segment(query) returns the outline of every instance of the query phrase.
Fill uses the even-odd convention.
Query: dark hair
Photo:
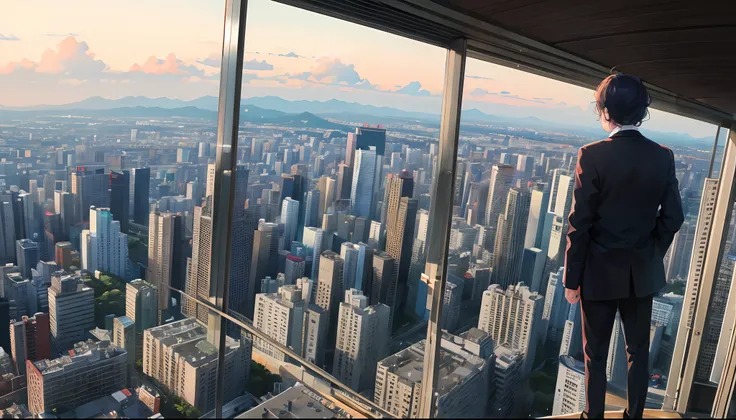
[[[632,125],[639,126],[648,114],[648,107],[651,103],[651,99],[646,88],[639,78],[624,74],[617,74],[609,76],[602,81],[597,88],[594,95],[596,102],[596,112],[602,114],[604,109],[608,111],[608,121],[612,121],[619,125]]]

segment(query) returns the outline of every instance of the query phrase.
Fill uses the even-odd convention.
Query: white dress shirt
[[[632,130],[639,131],[639,127],[638,127],[634,125],[621,125],[623,126],[618,126],[611,131],[609,135],[609,137],[611,137],[621,131]]]

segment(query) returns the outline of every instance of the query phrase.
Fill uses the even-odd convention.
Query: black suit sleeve
[[[676,177],[673,151],[669,150],[670,158],[670,167],[666,189],[660,201],[660,209],[656,224],[655,239],[662,253],[666,253],[672,242],[676,233],[678,232],[684,221],[684,217],[678,181]]]
[[[567,234],[567,242],[563,283],[568,289],[576,289],[580,286],[590,241],[590,230],[597,214],[599,191],[599,184],[598,175],[589,155],[590,151],[580,148],[578,155],[572,205],[569,217],[569,230]]]

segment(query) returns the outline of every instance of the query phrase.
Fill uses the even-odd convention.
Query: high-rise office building
[[[136,347],[138,350],[142,350],[142,345],[143,331],[158,325],[159,314],[158,307],[158,290],[154,285],[146,281],[140,279],[136,279],[126,284],[126,316],[134,322],[137,342]],[[140,352],[130,355],[135,358],[140,356]]]
[[[15,219],[12,201],[7,201],[3,198],[0,198],[0,265],[15,262],[16,233],[15,230]]]
[[[667,280],[686,279],[687,277],[693,246],[693,242],[695,238],[696,223],[692,220],[686,220],[676,234],[669,250],[670,257],[665,266]]]
[[[344,262],[343,273],[343,283],[345,290],[348,290],[356,287],[358,256],[358,250],[354,244],[350,242],[345,242],[341,244],[340,255]]]
[[[305,207],[306,205],[305,214],[305,226],[318,226],[320,220],[319,215],[320,204],[322,203],[319,190],[311,190],[307,192],[306,196]],[[282,217],[283,219],[283,212]]]
[[[529,209],[530,195],[512,187],[508,192],[505,213],[498,217],[496,235],[494,243],[493,266],[493,282],[505,288],[518,282],[521,271],[521,261],[524,248],[524,237]]]
[[[306,309],[304,321],[305,328],[303,334],[303,358],[309,362],[326,369],[325,360],[327,345],[329,322],[328,312],[314,304],[309,304]]]
[[[585,365],[581,362],[568,355],[560,355],[559,360],[552,415],[557,416],[581,412],[585,410],[586,403],[585,396]]]
[[[304,259],[290,254],[286,256],[284,275],[286,284],[296,284],[297,279],[302,278],[305,274],[305,263]]]
[[[332,251],[324,251],[320,257],[315,304],[327,312],[327,316],[329,320],[329,325],[328,346],[332,345],[337,329],[339,309],[339,305],[343,298],[343,272],[344,262],[340,256]]]
[[[396,297],[396,306],[392,308],[392,321],[395,313],[404,309],[407,301],[407,282],[410,267],[418,202],[410,197],[413,191],[414,180],[406,170],[397,177],[388,176],[386,185],[387,197],[386,228],[386,252],[398,263]]]
[[[391,309],[390,316],[390,322],[393,323],[393,317],[396,311],[397,303],[397,277],[398,265],[395,259],[385,252],[374,252],[372,268],[373,268],[373,274],[370,297],[370,304],[374,305],[380,303],[387,305]]]
[[[304,300],[302,290],[296,285],[286,285],[279,288],[277,293],[264,293],[256,294],[256,299],[253,326],[283,346],[291,349],[298,354],[302,354],[304,321],[307,304]],[[263,353],[276,360],[285,361],[289,360],[286,355],[268,342],[257,337],[253,340],[253,347]]]
[[[352,389],[359,392],[373,389],[375,384],[377,363],[388,355],[389,347],[388,338],[390,309],[384,304],[369,305],[368,298],[363,295],[361,291],[354,289],[347,289],[345,293],[345,301],[339,304],[338,327],[335,348],[335,354],[332,373],[336,378]]]
[[[120,222],[114,221],[109,208],[97,208],[93,206],[89,210],[90,228],[82,231],[81,238],[81,260],[83,268],[90,271],[102,271],[109,272],[119,277],[125,278],[128,265],[128,236],[120,231]]]
[[[524,248],[521,259],[521,264],[519,281],[529,285],[531,291],[541,293],[544,288],[542,284],[543,280],[544,267],[546,262],[546,257],[540,248]]]
[[[375,179],[379,161],[375,150],[356,150],[355,155],[355,162],[353,166],[352,186],[350,199],[352,208],[352,214],[356,216],[370,218],[372,215],[374,203],[374,192]]]
[[[127,234],[130,216],[130,174],[128,170],[122,171],[111,171],[109,175],[110,177],[110,209],[114,220],[119,221],[122,232]]]
[[[495,356],[495,362],[493,380],[494,393],[491,399],[489,411],[494,418],[508,418],[513,417],[518,413],[517,408],[520,403],[518,393],[524,360],[523,353],[504,344],[496,347],[494,351]]]
[[[145,330],[144,335],[143,362],[143,372],[162,385],[167,390],[204,413],[215,408],[216,386],[215,382],[218,366],[218,352],[215,346],[207,340],[207,328],[190,317],[182,320]],[[251,342],[246,338],[236,339],[226,336],[224,367],[224,401],[229,401],[242,394],[248,379],[251,356]]]
[[[492,284],[483,294],[478,324],[478,328],[487,332],[497,343],[508,343],[512,349],[521,351],[524,355],[524,366],[523,370],[525,374],[530,372],[535,355],[544,302],[543,297],[536,293],[530,291],[528,287],[521,284],[513,285],[504,290],[500,285]]]
[[[542,183],[535,184],[530,193],[530,205],[528,218],[526,224],[526,231],[524,243],[524,248],[539,248],[543,245],[541,243],[545,218],[549,207],[549,192],[547,184]]]
[[[141,225],[145,225],[148,221],[150,189],[150,181],[151,175],[150,168],[134,168],[130,170],[130,183],[132,190],[131,198],[132,200],[132,210],[134,222]]]
[[[109,191],[110,183],[109,175],[104,173],[104,168],[94,169],[83,167],[77,167],[71,178],[72,184],[71,193],[74,194],[76,221],[90,221],[91,214],[90,207],[100,207],[105,208],[109,207],[110,199],[110,195]]]
[[[477,223],[484,225],[496,226],[498,218],[502,215],[506,206],[506,202],[508,195],[514,176],[515,170],[513,166],[505,164],[499,164],[493,166],[491,174],[485,211],[484,218]]]
[[[544,339],[554,347],[562,338],[562,334],[570,307],[564,296],[564,287],[562,283],[563,273],[563,268],[557,271],[549,274],[545,297],[542,318],[542,325],[541,332],[545,335]]]
[[[352,178],[353,172],[351,166],[347,164],[342,163],[338,165],[338,170],[336,190],[336,199],[341,200],[346,199],[350,199],[352,187]]]
[[[619,313],[617,313],[614,323],[607,356],[606,373],[607,379],[610,384],[622,390],[626,389],[627,371],[628,370],[627,363],[628,358],[626,350],[625,340],[623,330],[623,324]]]
[[[55,261],[58,266],[62,269],[68,271],[72,265],[72,251],[73,251],[71,242],[66,241],[64,242],[59,242],[55,244]]]
[[[89,330],[93,329],[95,324],[94,311],[94,290],[84,285],[84,283],[79,277],[62,274],[58,275],[52,276],[52,284],[48,291],[48,298],[50,322],[50,329],[53,342],[57,350],[63,351],[71,348],[73,344],[85,339]]]
[[[70,356],[63,356],[53,360],[27,361],[28,405],[29,410],[36,415],[54,410],[61,412],[67,411],[104,396],[117,392],[127,387],[127,352],[107,341],[96,342],[81,342],[75,345]]]
[[[10,326],[10,351],[16,370],[19,375],[26,375],[26,360],[35,361],[51,358],[50,326],[49,314],[42,313],[38,313],[31,317],[24,316],[19,320],[11,321]]]
[[[276,277],[278,265],[277,263],[278,257],[279,233],[278,225],[273,223],[268,223],[261,221],[258,225],[258,227],[254,234],[252,253],[252,266],[250,270],[249,280],[246,298],[246,310],[245,315],[251,319],[254,315],[255,298],[260,280],[267,276]]]
[[[74,195],[68,192],[56,190],[58,191],[54,191],[54,199],[55,213],[60,215],[62,227],[63,237],[69,239],[70,227],[77,222],[75,211],[75,204]]]
[[[124,349],[128,354],[128,364],[127,373],[128,383],[131,384],[131,376],[137,360],[142,359],[141,349],[138,346],[138,340],[136,340],[135,323],[127,315],[113,318],[113,326],[110,334],[112,343],[119,348]]]
[[[494,367],[493,341],[483,332],[473,328],[457,337],[443,331],[441,339],[441,346],[438,356],[438,363],[441,367],[437,381],[445,386],[438,386],[437,406],[432,410],[433,417],[481,418],[485,415]],[[425,339],[378,362],[375,385],[374,402],[392,415],[398,418],[414,418],[419,416],[420,394],[423,388],[422,379],[425,345]]]
[[[158,309],[162,312],[170,308],[172,304],[172,292],[166,285],[182,290],[184,285],[186,252],[184,248],[188,246],[185,233],[185,228],[182,216],[178,214],[165,212],[151,212],[149,218],[148,249],[148,259],[146,279],[158,289]],[[173,293],[178,305],[180,305],[180,295]]]
[[[16,240],[16,247],[17,265],[22,276],[26,279],[31,279],[32,275],[31,270],[36,267],[40,259],[40,252],[38,243],[27,239]]]
[[[11,319],[20,319],[24,316],[29,316],[38,311],[35,289],[30,280],[24,278],[19,272],[5,274],[4,280],[4,296],[12,302],[10,314]]]
[[[337,190],[337,183],[332,177],[322,176],[317,180],[317,191],[319,191],[318,199],[318,207],[316,215],[317,219],[315,224],[311,226],[319,226],[325,212],[329,212],[330,209],[334,204],[336,200]],[[348,193],[347,199],[350,198]]]
[[[297,235],[296,234],[298,226],[298,221],[300,205],[300,202],[290,197],[287,197],[282,201],[280,223],[284,225],[284,233],[281,239],[282,244],[281,249],[290,249],[292,241],[296,240]]]

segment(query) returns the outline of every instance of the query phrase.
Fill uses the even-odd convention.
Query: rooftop
[[[268,400],[235,418],[283,418],[288,419],[311,418],[333,418],[337,417],[336,413],[327,408],[320,402],[320,398],[301,383],[297,382],[294,386],[288,389]]]
[[[111,394],[79,406],[74,409],[59,415],[60,418],[79,418],[83,419],[98,418],[146,418],[154,414],[152,410],[142,402],[138,398],[137,394],[134,389],[122,389]]]
[[[126,354],[126,350],[115,346],[107,341],[102,341],[95,343],[89,340],[86,342],[80,342],[74,345],[74,349],[69,351],[70,354],[51,360],[47,359],[33,362],[34,366],[40,371],[42,375],[47,375],[62,371],[71,368],[75,369],[85,365],[89,365],[107,359]]]
[[[437,387],[441,395],[447,394],[475,372],[482,369],[485,361],[479,357],[463,350],[456,352],[448,349],[448,343],[443,338],[440,353]],[[389,371],[398,375],[405,384],[413,385],[422,381],[424,356],[425,339],[407,348],[380,361],[379,365],[388,366]]]
[[[144,332],[150,334],[164,345],[169,347],[176,346],[175,352],[186,360],[190,365],[195,366],[201,365],[209,362],[217,357],[217,348],[212,344],[207,341],[207,328],[191,318],[187,318],[182,320],[149,329]],[[241,345],[238,341],[228,336],[226,338],[226,346],[230,349],[236,349]]]

